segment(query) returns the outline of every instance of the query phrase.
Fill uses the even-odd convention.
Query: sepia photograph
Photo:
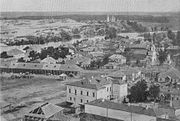
[[[180,0],[0,0],[0,121],[180,121]]]

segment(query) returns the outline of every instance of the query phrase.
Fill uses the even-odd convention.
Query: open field
[[[11,79],[7,77],[5,77],[1,75],[0,83],[1,87],[1,98],[6,101],[14,105],[15,106],[19,106],[23,105],[22,107],[14,111],[7,113],[3,114],[2,116],[9,121],[10,120],[12,120],[20,118],[26,113],[35,105],[38,103],[46,102],[47,101],[56,104],[65,101],[66,94],[66,90],[65,81],[59,81],[55,79],[46,78],[42,77],[37,77],[30,79]],[[68,82],[72,80],[75,80],[73,79],[69,80],[68,81]]]

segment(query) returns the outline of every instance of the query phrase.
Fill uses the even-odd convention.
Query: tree
[[[158,56],[159,64],[161,65],[166,61],[167,57],[168,54],[166,50],[165,51],[161,50],[160,49]]]
[[[176,40],[176,44],[180,46],[180,31],[177,32]]]
[[[9,56],[5,50],[4,53],[3,51],[0,55],[0,58],[9,58],[14,56]]]
[[[115,28],[114,27],[110,27],[105,30],[106,37],[104,38],[111,39],[116,38],[117,34],[116,32],[117,32]]]
[[[145,80],[142,80],[138,82],[133,86],[131,87],[130,92],[131,93],[129,97],[130,102],[142,102],[146,101],[148,95],[147,90],[148,86],[147,88],[147,84]]]
[[[167,34],[168,38],[173,40],[174,42],[175,38],[175,34],[170,30],[168,30]]]
[[[153,85],[149,88],[149,96],[153,98],[155,101],[159,95],[160,90],[159,86]]]

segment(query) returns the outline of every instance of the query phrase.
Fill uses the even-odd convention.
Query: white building
[[[81,104],[87,103],[94,100],[102,98],[105,99],[115,99],[119,101],[120,100],[124,98],[128,93],[127,88],[127,84],[125,83],[121,80],[114,80],[110,78],[107,77],[103,78],[97,78],[93,77],[93,78],[88,80],[86,79],[85,79],[67,84],[67,97],[66,101],[69,102],[70,102],[76,105]]]

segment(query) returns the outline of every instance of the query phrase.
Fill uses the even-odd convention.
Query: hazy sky
[[[83,12],[81,11],[90,12],[98,11],[107,12],[124,12],[128,11],[139,12],[161,12],[176,11],[180,11],[180,0],[0,0],[1,10],[2,11],[51,11],[70,12]]]

